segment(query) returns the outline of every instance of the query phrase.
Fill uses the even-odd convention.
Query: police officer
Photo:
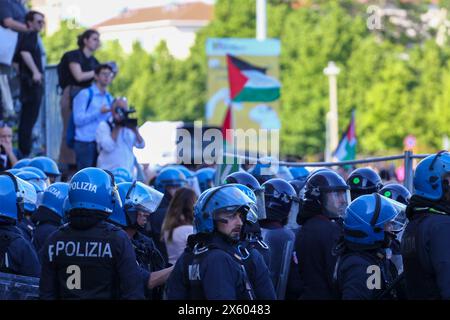
[[[407,206],[411,197],[411,193],[402,184],[392,183],[384,186],[378,193],[390,199],[392,199],[403,205]],[[403,259],[401,253],[401,241],[403,237],[403,230],[396,234],[396,238],[392,240],[390,248],[387,248],[387,256],[395,265],[400,275],[403,271]]]
[[[86,168],[76,173],[71,179],[68,197],[70,203],[69,222],[51,235],[42,251],[42,269],[40,285],[40,298],[45,299],[140,299],[144,298],[143,289],[134,251],[126,233],[119,228],[105,221],[112,212],[116,202],[121,203],[112,174],[98,168]]]
[[[33,186],[37,194],[37,198],[35,203],[25,203],[24,208],[23,219],[19,222],[18,226],[23,233],[26,239],[31,242],[34,237],[34,233],[36,227],[32,219],[42,198],[45,186],[45,181],[41,180],[37,174],[29,171],[22,170],[16,174],[16,177],[28,182]]]
[[[414,185],[415,191],[411,198],[407,208],[408,224],[403,235],[402,244],[402,251],[408,298],[413,299],[450,299],[450,216],[450,152],[442,151],[434,155],[429,156],[421,161],[416,168],[414,179]]]
[[[40,264],[36,253],[31,243],[25,239],[21,231],[16,227],[16,223],[21,220],[23,213],[25,203],[36,201],[36,194],[34,189],[31,185],[7,172],[4,172],[0,174],[0,271],[3,272],[35,277],[38,277],[40,273]]]
[[[269,247],[264,241],[261,232],[261,228],[258,221],[266,218],[264,195],[264,190],[253,176],[246,172],[241,171],[233,173],[226,177],[225,184],[232,184],[239,188],[256,203],[258,220],[254,221],[245,220],[241,229],[240,244],[249,251],[250,255],[248,259],[244,259],[244,263],[250,281],[253,287],[256,299],[261,300],[276,300],[276,295],[275,290],[271,279],[269,270],[270,260],[270,251]]]
[[[293,249],[295,238],[294,232],[286,227],[289,217],[298,213],[298,206],[299,200],[293,187],[286,181],[279,178],[267,180],[262,186],[265,196],[266,219],[261,221],[262,233],[264,239],[269,245],[271,255],[269,268],[273,284],[276,289],[278,299],[284,299],[290,265],[290,261]]]
[[[201,168],[195,172],[196,177],[197,177],[201,193],[208,189],[214,186],[214,182],[215,170],[212,168]]]
[[[250,174],[240,170],[229,175],[225,179],[225,184],[240,184],[245,186],[252,190],[256,198],[256,203],[258,216],[258,220],[254,223],[248,221],[244,221],[241,233],[241,241],[248,250],[255,249],[262,255],[267,266],[270,266],[270,254],[268,245],[264,241],[261,232],[259,221],[266,218],[265,208],[264,191],[259,182]]]
[[[366,167],[362,168],[359,168],[352,171],[347,180],[347,184],[349,185],[350,189],[351,197],[351,201],[362,195],[367,194],[371,194],[379,191],[383,186],[382,181],[379,175],[373,169]]]
[[[194,209],[194,224],[196,233],[188,238],[187,248],[177,261],[173,271],[170,276],[167,285],[167,298],[178,300],[182,299],[235,300],[253,300],[255,296],[242,260],[249,258],[248,250],[239,246],[240,232],[245,219],[256,221],[255,203],[238,188],[234,185],[223,185],[205,191],[199,198]]]
[[[162,299],[162,287],[171,272],[172,267],[166,268],[167,263],[164,259],[152,240],[143,234],[142,231],[147,222],[148,215],[154,212],[163,198],[163,194],[139,182],[124,182],[117,185],[124,208],[116,205],[112,214],[108,219],[113,223],[123,228],[130,239],[134,248],[142,279],[146,297],[153,300]]]
[[[28,166],[35,167],[41,170],[49,177],[50,183],[54,183],[59,176],[61,176],[61,173],[55,161],[48,157],[42,156],[41,156],[33,158],[30,162]]]
[[[64,202],[68,196],[69,186],[67,183],[58,182],[47,187],[43,194],[42,201],[36,213],[32,216],[32,220],[36,226],[34,234],[33,243],[38,253],[44,245],[47,238],[63,224],[64,210]]]
[[[163,255],[165,260],[168,261],[167,251],[164,242],[160,240],[161,238],[161,230],[163,221],[170,202],[173,196],[178,189],[187,185],[187,181],[185,175],[178,169],[172,167],[168,167],[161,170],[155,180],[155,189],[163,193],[164,196],[158,208],[149,218],[149,224],[147,224],[145,234],[151,236],[158,249]]]
[[[350,204],[346,211],[344,222],[344,241],[337,247],[335,252],[338,256],[334,274],[334,279],[336,283],[338,296],[345,300],[371,300],[380,299],[382,295],[384,299],[396,299],[397,295],[395,290],[390,290],[390,287],[398,276],[397,268],[386,258],[385,249],[390,246],[390,241],[395,238],[394,230],[399,231],[404,225],[395,221],[399,213],[386,197],[375,194],[360,196]]]
[[[312,299],[316,300],[331,299],[335,298],[334,294],[332,277],[336,259],[332,254],[332,250],[340,238],[342,231],[342,225],[340,222],[347,206],[350,201],[349,188],[343,179],[335,172],[328,170],[322,170],[310,176],[306,184],[303,200],[303,207],[297,220],[302,227],[299,231],[296,238],[295,249],[296,255],[298,259],[298,271],[302,280],[301,289],[300,288],[301,299]]]

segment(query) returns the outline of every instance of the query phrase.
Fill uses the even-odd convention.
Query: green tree
[[[71,23],[66,20],[61,22],[60,29],[52,35],[43,37],[44,46],[46,47],[47,60],[49,64],[58,64],[62,56],[66,51],[73,50],[77,48],[77,36],[82,33],[85,29],[76,29],[71,27]]]

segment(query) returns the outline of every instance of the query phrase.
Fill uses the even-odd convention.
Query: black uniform
[[[260,253],[256,248],[249,248],[248,251],[250,255],[248,258],[243,261],[249,279],[252,287],[255,294],[255,299],[260,300],[276,300],[276,294],[274,286],[271,280],[270,273],[269,269],[265,262],[263,257]]]
[[[336,258],[332,253],[333,249],[337,243],[341,236],[342,230],[341,225],[323,215],[314,215],[304,222],[297,236],[294,250],[298,259],[298,269],[302,280],[301,299],[310,300],[319,300],[334,299],[335,297],[333,286],[333,273],[336,262]]]
[[[40,286],[40,295],[42,299],[144,299],[144,293],[135,254],[128,236],[123,230],[108,223],[101,219],[96,219],[89,217],[71,217],[70,223],[63,226],[49,237],[42,254],[43,263]]]
[[[280,275],[282,271],[283,262],[290,263],[295,236],[293,232],[289,229],[283,227],[280,225],[270,229],[263,228],[263,234],[264,240],[268,243],[270,250],[271,257],[270,260],[271,262],[269,268],[271,274],[271,278],[275,288],[277,288],[280,284]],[[291,245],[289,252],[285,252],[288,250],[287,245],[290,240]],[[288,277],[288,272],[283,276]],[[284,271],[289,271],[289,266],[288,268]],[[284,291],[283,294],[284,297]]]
[[[450,299],[450,217],[443,212],[440,214],[426,203],[422,204],[418,201],[414,201],[415,196],[412,197],[408,211],[413,213],[403,235],[402,244],[402,252],[408,299]],[[412,203],[416,202],[416,206]]]
[[[227,237],[218,233],[214,233],[209,237],[200,241],[207,243],[201,249],[195,250],[193,245],[199,241],[199,235],[191,235],[188,239],[188,246],[184,252],[177,261],[167,283],[167,295],[169,300],[202,300],[206,299],[211,300],[253,300],[255,296],[250,284],[241,256],[237,250],[236,245],[230,241]]]
[[[46,208],[41,206],[35,214],[33,215],[32,220],[34,222],[35,226],[33,241],[35,247],[37,252],[41,250],[45,243],[48,237],[54,232],[62,225],[62,221],[61,217],[52,211]]]
[[[162,255],[156,247],[152,239],[146,236],[139,232],[137,232],[131,240],[136,256],[140,269],[140,273],[144,284],[145,292],[145,296],[150,299],[155,300],[161,300],[163,293],[163,287],[158,287],[151,290],[147,289],[148,280],[150,276],[151,272],[158,271],[166,268],[167,264]]]
[[[150,235],[159,251],[160,251],[166,261],[168,261],[168,256],[166,247],[164,241],[161,241],[161,232],[162,224],[166,214],[169,205],[171,200],[171,196],[167,191],[161,201],[161,202],[156,211],[149,216],[149,222],[151,230],[147,235]]]
[[[30,242],[32,242],[32,240],[34,236],[35,226],[31,220],[26,218],[23,218],[17,225],[24,237],[24,238]]]
[[[24,238],[22,232],[15,226],[2,221],[0,225],[0,271],[20,275],[35,277],[39,277],[40,271],[40,264],[36,253],[31,243]]]
[[[354,251],[348,249],[340,255],[337,261],[334,278],[337,286],[337,296],[344,300],[373,300],[378,299],[383,291],[392,284],[398,275],[397,270],[394,265],[385,255],[382,249],[366,251]],[[375,279],[369,278],[377,275],[374,266],[378,267],[380,271],[380,286],[378,287]],[[385,295],[384,299],[396,299],[397,295],[393,293]],[[370,288],[367,283],[371,284]]]

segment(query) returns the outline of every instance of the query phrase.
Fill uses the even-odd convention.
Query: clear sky
[[[182,3],[191,2],[195,0],[60,0],[62,4],[62,11],[61,15],[63,18],[76,17],[79,23],[86,26],[91,26],[117,15],[125,8],[139,8],[144,7],[157,6],[172,3]],[[213,0],[199,0],[204,2],[213,3]]]

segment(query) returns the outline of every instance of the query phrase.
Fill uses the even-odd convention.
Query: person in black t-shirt
[[[82,89],[90,86],[94,78],[94,70],[100,64],[93,54],[100,46],[99,32],[90,28],[78,36],[78,49],[71,51],[65,53],[61,60],[62,70],[61,74],[64,75],[64,79],[59,78],[59,82],[63,91],[61,98],[61,113],[63,120],[64,127],[63,128],[59,162],[65,165],[70,172],[70,167],[76,168],[75,163],[75,155],[73,150],[67,147],[66,142],[66,134],[68,121],[70,117],[72,106],[72,102],[75,95]]]
[[[19,32],[30,32],[29,27],[25,23],[26,7],[25,9],[24,3],[27,1],[19,0],[0,0],[0,26]]]
[[[42,61],[41,57],[42,53],[38,41],[38,34],[43,28],[45,22],[43,14],[36,11],[29,11],[26,16],[26,23],[31,32],[25,33],[21,33],[19,36],[17,51],[19,55],[19,63],[21,90],[21,94],[20,98],[22,106],[18,134],[19,132],[19,149],[24,156],[29,156],[32,144],[32,130],[37,120],[44,89],[43,82],[44,82]]]

